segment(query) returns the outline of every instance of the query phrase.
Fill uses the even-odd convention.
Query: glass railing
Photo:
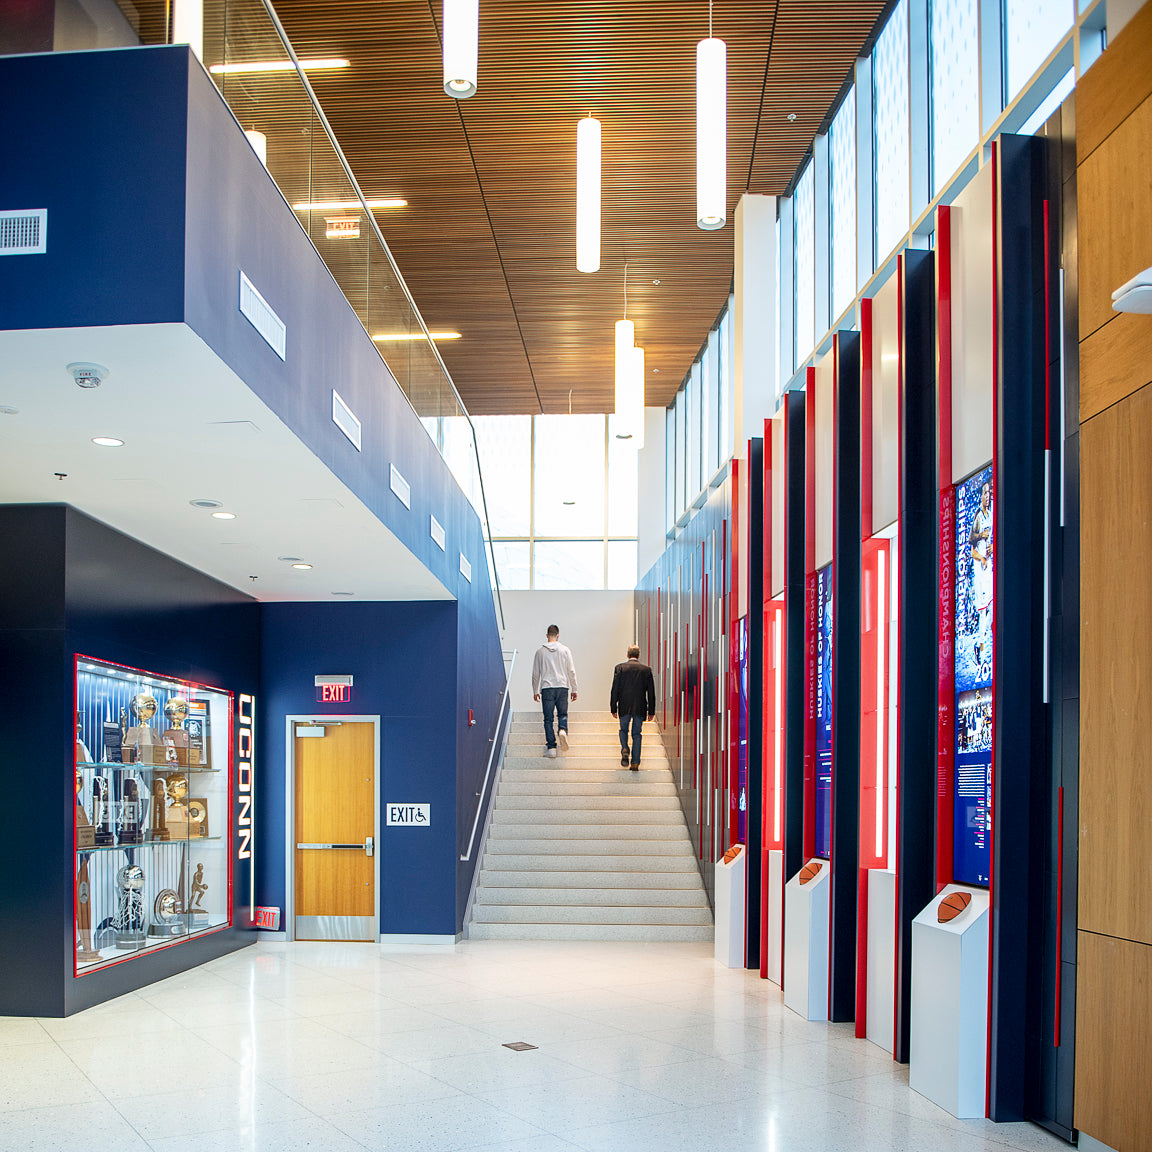
[[[264,0],[203,0],[203,63],[244,131],[264,150],[266,168],[373,341],[379,353],[480,518],[488,546],[489,574],[501,627],[503,620],[476,440],[471,421],[380,230],[374,212],[390,209],[369,207],[272,6]],[[116,0],[144,43],[167,43],[172,41],[172,0]],[[255,62],[281,66],[253,71],[236,70],[238,66]]]

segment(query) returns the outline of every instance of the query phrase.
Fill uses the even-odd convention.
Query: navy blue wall
[[[236,867],[234,891],[234,928],[196,939],[76,978],[72,970],[74,864],[71,851],[74,793],[71,763],[75,713],[74,653],[78,653],[209,684],[234,693],[255,691],[258,673],[259,617],[252,599],[70,508],[60,505],[0,506],[0,684],[0,794],[0,874],[5,914],[0,920],[0,1014],[58,1016],[71,1013],[184,970],[254,940],[245,923],[249,895],[245,869]]]
[[[457,605],[451,600],[367,604],[264,604],[263,694],[260,731],[258,895],[261,902],[283,907],[285,900],[285,716],[293,714],[376,715],[380,717],[380,805],[390,802],[431,803],[433,824],[426,828],[380,828],[381,932],[444,935],[458,932],[472,874],[458,862],[461,825],[466,843],[477,801],[472,794],[476,768],[483,775],[487,754],[487,728],[468,728],[468,686],[484,682],[474,653],[457,648]],[[353,704],[317,705],[313,676],[327,671],[354,674]]]
[[[115,52],[65,53],[0,58],[0,134],[17,148],[0,167],[0,208],[47,208],[47,253],[8,258],[0,281],[0,326],[16,329],[178,321],[183,318],[183,246],[188,50],[127,49]]]

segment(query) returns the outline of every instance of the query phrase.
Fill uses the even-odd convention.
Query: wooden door
[[[372,940],[375,933],[375,727],[371,722],[324,723],[322,735],[299,735],[310,728],[297,724],[295,742],[295,879],[294,936],[301,940]]]

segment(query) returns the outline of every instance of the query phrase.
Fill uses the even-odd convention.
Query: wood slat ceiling
[[[782,194],[886,7],[886,0],[723,0],[714,6],[714,30],[728,45],[728,226],[708,233],[695,227],[694,46],[708,32],[708,5],[701,0],[481,0],[479,90],[469,101],[456,101],[442,93],[438,0],[276,0],[277,11],[300,57],[348,57],[352,67],[309,77],[366,196],[403,196],[409,208],[378,212],[376,217],[430,329],[456,329],[464,338],[439,345],[457,388],[472,414],[554,412],[573,411],[611,411],[613,400],[613,324],[623,313],[624,263],[629,263],[628,312],[647,357],[648,404],[669,403],[727,298],[732,277],[734,207],[742,192]],[[575,121],[591,112],[603,123],[603,232],[601,272],[582,275],[574,267]]]

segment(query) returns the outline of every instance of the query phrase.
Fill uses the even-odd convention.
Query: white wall
[[[608,711],[612,674],[615,665],[626,659],[626,649],[634,640],[634,595],[632,591],[503,591],[502,598],[505,622],[503,645],[505,650],[519,649],[511,680],[512,706],[517,713],[540,709],[532,699],[530,676],[534,653],[545,640],[547,626],[555,623],[560,629],[560,640],[572,650],[578,681],[578,700],[569,706],[571,711]]]
[[[666,445],[666,407],[645,407],[645,444],[638,454],[638,576],[643,576],[660,557],[667,547],[666,528],[666,478],[665,467]]]

